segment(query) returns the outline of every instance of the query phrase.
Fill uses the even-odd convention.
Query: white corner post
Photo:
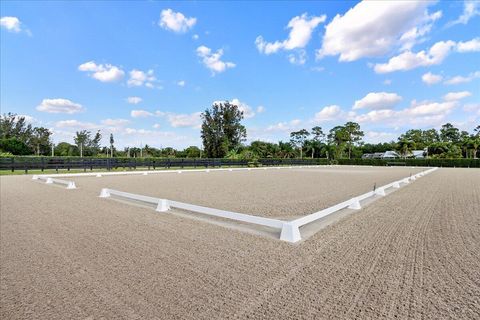
[[[169,210],[170,208],[169,203],[168,205],[168,200],[164,199],[160,199],[157,206],[156,211],[161,212],[165,212]]]
[[[385,196],[386,194],[384,188],[377,188],[375,192],[376,195]]]
[[[67,189],[76,189],[76,186],[74,181],[69,181],[67,187]]]
[[[144,172],[143,175],[148,175],[148,172]]]
[[[358,199],[359,198],[354,198],[353,197],[352,202],[348,207],[349,209],[353,209],[358,210],[362,208]]]
[[[102,175],[100,174],[96,174],[95,178],[96,177],[99,178],[97,177],[102,177]]]
[[[301,237],[298,225],[291,222],[284,222],[282,228],[281,233],[280,240],[293,243],[297,242],[301,240]]]
[[[36,175],[33,175],[32,180],[37,180],[40,178]]]
[[[53,179],[51,178],[47,178],[46,182],[44,183],[49,184],[53,184]]]
[[[102,188],[100,193],[99,197],[103,198],[107,198],[110,197],[110,193],[108,189],[106,188]]]

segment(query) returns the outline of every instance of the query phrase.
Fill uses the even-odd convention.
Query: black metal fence
[[[231,159],[217,158],[219,159],[205,158],[91,158],[69,157],[0,157],[0,171],[23,171],[27,174],[29,170],[38,170],[42,171],[47,170],[65,171],[76,170],[90,171],[95,170],[134,170],[138,168],[151,170],[175,168],[218,168],[222,167],[271,166],[316,165],[336,164],[343,165],[363,165],[386,166],[398,165],[411,166],[463,167],[480,168],[480,159],[397,159],[393,160],[373,159],[341,159],[337,160],[319,159],[281,159],[269,158],[254,160]]]
[[[231,167],[264,166],[298,165],[319,164],[324,160],[322,164],[327,164],[326,159],[263,159],[252,161],[238,159],[208,158],[90,158],[68,157],[0,157],[0,170],[19,171],[23,171],[27,174],[29,170],[64,170],[68,171],[73,170],[81,170],[85,171],[100,170],[135,170],[139,168],[151,170],[175,168],[210,168]]]

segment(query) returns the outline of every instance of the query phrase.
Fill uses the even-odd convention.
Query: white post
[[[110,193],[108,189],[106,188],[102,188],[99,197],[104,198],[110,197]]]
[[[384,196],[386,195],[385,192],[384,188],[378,188],[377,190],[376,188],[375,194],[377,195]]]
[[[393,188],[397,188],[396,189],[400,188],[400,186],[399,182],[395,182],[393,185]]]
[[[157,206],[156,211],[161,212],[165,212],[169,210],[170,208],[169,203],[168,205],[168,200],[164,199],[160,199]]]
[[[76,187],[75,182],[71,181],[70,181],[67,186],[67,189],[76,189]]]
[[[100,174],[96,174],[96,177],[102,177],[102,175]]]
[[[53,182],[52,178],[47,178],[46,182],[44,183],[48,184],[52,184]]]
[[[352,203],[347,207],[350,209],[358,210],[361,209],[361,206],[359,201],[358,198],[353,198],[353,199]]]
[[[294,243],[300,241],[301,237],[298,225],[294,224],[291,222],[285,222],[282,227],[280,239],[283,241]]]

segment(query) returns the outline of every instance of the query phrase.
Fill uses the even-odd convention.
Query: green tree
[[[408,140],[404,138],[399,140],[397,144],[398,146],[398,150],[403,157],[406,158],[411,152],[415,147],[415,142],[411,140]]]
[[[202,120],[201,135],[205,153],[207,157],[224,157],[229,151],[238,147],[246,139],[246,129],[241,123],[243,116],[243,112],[239,110],[238,106],[227,101],[224,102],[214,103],[210,109],[206,109],[201,115]]]
[[[111,157],[113,157],[114,141],[113,132],[112,134],[111,132],[109,141],[110,143],[110,153]]]
[[[332,154],[332,150],[335,159],[341,158],[343,154],[345,147],[346,143],[349,141],[349,137],[347,131],[346,131],[344,126],[336,126],[329,131],[328,137],[328,141],[331,147],[329,154]]]
[[[306,129],[302,129],[300,130],[295,132],[291,132],[290,134],[291,140],[290,140],[292,144],[298,148],[299,148],[300,152],[300,158],[303,158],[303,149],[305,145],[305,143],[307,139],[310,134]]]
[[[6,152],[10,153],[14,155],[27,155],[31,154],[31,149],[23,142],[16,138],[12,137],[10,138],[4,138],[0,139],[0,151],[2,152]]]
[[[29,142],[31,149],[35,150],[35,154],[38,156],[41,155],[48,154],[51,146],[51,142],[50,139],[51,133],[48,129],[41,127],[35,127],[33,130],[31,137],[29,141]]]
[[[55,147],[55,154],[59,156],[75,156],[79,155],[79,151],[77,147],[77,146],[70,144],[66,142],[59,142]]]
[[[80,152],[80,156],[83,157],[85,153],[85,152],[89,145],[91,140],[91,132],[86,130],[81,130],[83,131],[77,131],[75,137],[74,136],[74,141],[78,148]]]
[[[201,154],[201,149],[195,146],[190,146],[184,150],[185,153],[187,158],[199,158]]]
[[[441,141],[446,142],[450,142],[455,144],[459,142],[460,140],[460,133],[459,129],[455,127],[450,123],[446,123],[441,127],[440,131],[440,135]]]
[[[348,150],[348,154],[349,160],[351,157],[351,153],[353,145],[361,141],[363,136],[364,136],[364,132],[360,130],[360,126],[358,123],[352,122],[347,122],[344,126],[345,134],[347,138]]]

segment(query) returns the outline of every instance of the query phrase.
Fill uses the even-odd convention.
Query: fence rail
[[[329,164],[352,165],[392,166],[396,165],[434,167],[461,167],[480,168],[480,159],[399,159],[395,160],[369,159],[348,159],[330,160],[322,158],[318,159],[284,159],[268,158],[253,160],[213,158],[90,158],[68,157],[0,157],[0,170],[17,171],[21,171],[38,170],[42,171],[47,170],[65,171],[76,170],[90,171],[97,170],[135,170],[139,168],[151,170],[159,169],[180,168],[209,168],[232,167],[260,166],[307,165],[327,165]]]

